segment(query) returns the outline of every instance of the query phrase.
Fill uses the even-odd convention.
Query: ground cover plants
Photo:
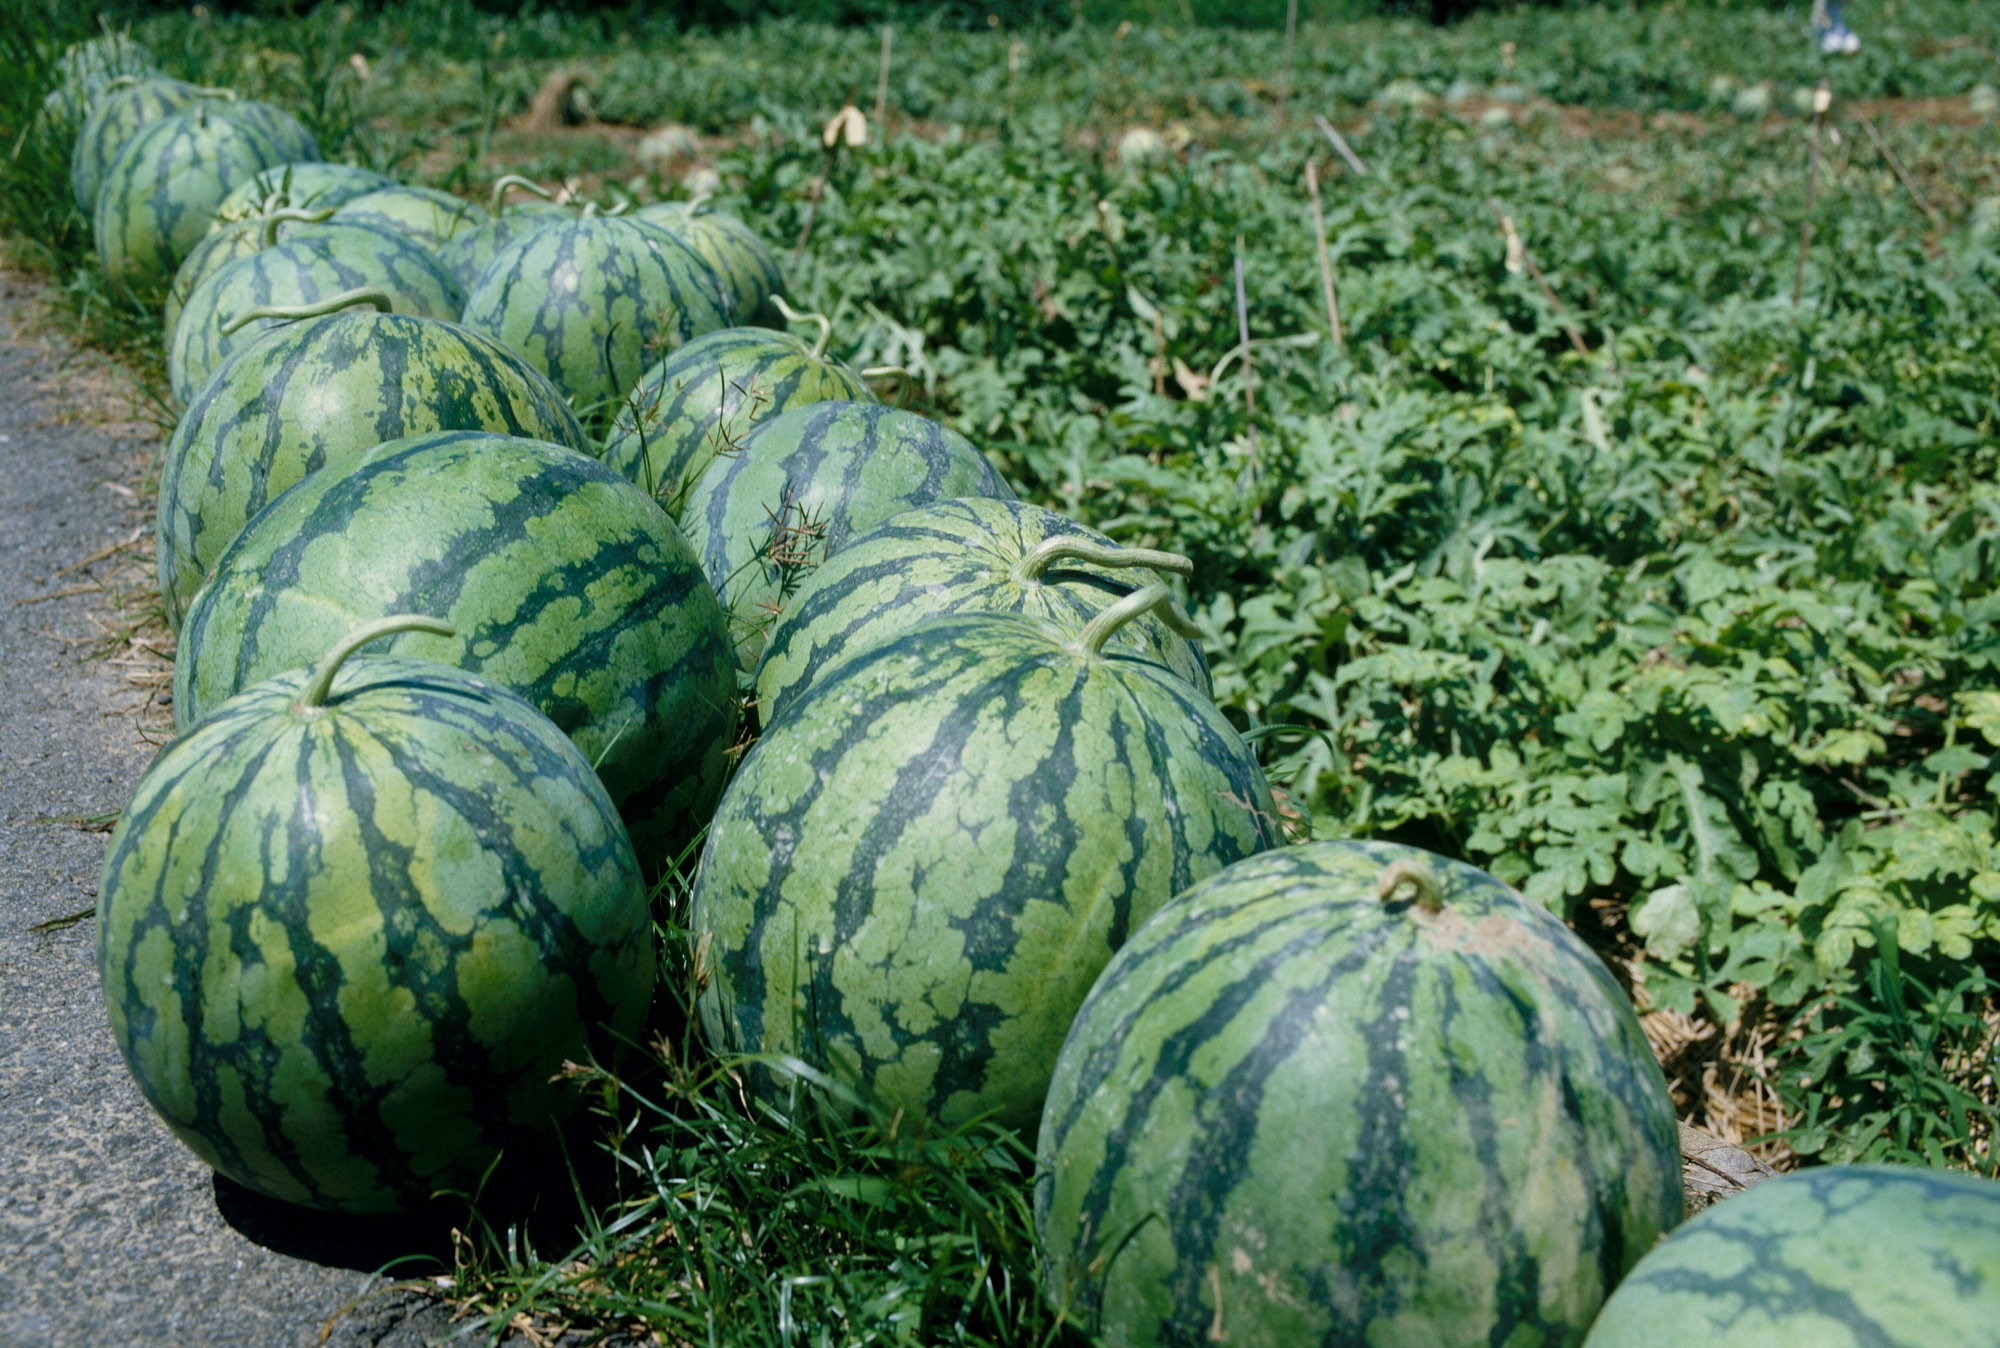
[[[681,169],[635,158],[636,127],[688,124],[718,194],[786,257],[788,300],[830,321],[832,354],[988,451],[1020,492],[1130,543],[1184,553],[1219,704],[1258,746],[1297,836],[1407,841],[1480,865],[1568,919],[1628,982],[1669,1056],[1683,1117],[1770,1142],[1776,1160],[1911,1160],[1995,1171],[1991,966],[2000,932],[2000,671],[1995,664],[2000,575],[2000,159],[1974,86],[1999,80],[2000,23],[1987,5],[1902,0],[1854,62],[1823,64],[1782,11],[1661,7],[1486,14],[1444,31],[1390,19],[1307,26],[1287,81],[1280,34],[1165,28],[899,32],[885,111],[866,143],[829,154],[820,127],[849,98],[870,114],[878,33],[782,23],[687,35],[656,19],[492,14],[445,1],[259,21],[173,13],[136,28],[176,75],[272,98],[295,110],[331,152],[481,197],[508,170],[566,179],[603,199],[688,195]],[[1025,1218],[1030,1149],[990,1126],[934,1133],[862,1101],[861,1124],[756,1109],[673,1015],[651,1073],[597,1076],[620,1177],[576,1250],[527,1249],[500,1231],[458,1271],[461,1292],[497,1323],[633,1325],[704,1342],[721,1322],[778,1342],[1059,1341],[1069,1332],[1042,1300]],[[33,130],[50,57],[73,33],[7,28],[0,56],[31,76],[2,92],[10,162],[0,214],[13,256],[47,271],[92,339],[157,361],[156,307],[98,275],[59,164]],[[535,132],[516,125],[551,72],[583,72],[580,124]],[[1331,331],[1304,171],[1318,178],[1342,331]],[[1135,124],[1166,132],[1169,156],[1122,163],[1116,138]],[[1825,78],[1834,105],[1815,137],[1791,96]],[[1368,169],[1358,173],[1310,119],[1327,116]],[[1710,1089],[1722,1064],[1762,1091]],[[1736,95],[1769,85],[1769,111]]]

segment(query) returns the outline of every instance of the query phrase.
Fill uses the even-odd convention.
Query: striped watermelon
[[[472,230],[487,219],[486,212],[477,204],[440,190],[401,184],[393,184],[350,198],[339,207],[336,220],[364,224],[405,235],[434,253],[456,234]]]
[[[673,237],[631,220],[599,216],[556,221],[503,248],[476,280],[467,297],[462,318],[466,326],[516,350],[550,378],[590,420],[637,382],[653,353],[729,325],[727,303],[716,276],[703,260]]]
[[[784,276],[776,255],[765,241],[737,216],[681,202],[666,202],[640,208],[632,217],[672,232],[706,260],[717,273],[731,297],[737,317],[746,322],[770,316],[770,299],[784,290]]]
[[[332,215],[332,208],[300,209],[281,207],[247,219],[217,223],[182,262],[168,288],[163,310],[163,342],[170,353],[179,317],[196,288],[210,276],[232,262],[294,236],[301,225],[321,223]]]
[[[232,223],[260,216],[280,208],[307,209],[336,208],[355,198],[395,183],[379,172],[342,163],[303,161],[282,164],[261,172],[235,189],[217,208],[211,230],[217,232]]]
[[[2000,1184],[1961,1173],[1907,1166],[1859,1165],[1808,1169],[1765,1182],[1702,1212],[1645,1257],[1612,1296],[1590,1332],[1586,1348],[1651,1348],[1665,1344],[1717,1345],[1721,1348],[1814,1348],[1818,1345],[1865,1345],[1869,1348],[1986,1348],[2000,1338]]]
[[[330,463],[271,502],[225,552],[182,622],[175,676],[175,716],[186,730],[232,694],[281,670],[296,667],[358,625],[393,612],[432,612],[459,629],[458,639],[406,634],[394,643],[400,653],[440,659],[519,691],[567,732],[594,764],[628,822],[642,862],[656,867],[701,828],[718,797],[737,715],[726,633],[718,603],[678,529],[646,495],[586,455],[550,444],[476,432],[442,432],[393,441]]]
[[[695,883],[692,924],[710,979],[700,1007],[711,1042],[748,1052],[791,1054],[874,1092],[888,1105],[950,1123],[989,1114],[1006,1127],[1032,1128],[1068,1025],[1098,972],[1134,928],[1179,890],[1279,841],[1267,787],[1254,757],[1212,703],[1162,666],[1104,655],[1109,631],[1167,597],[1160,585],[1121,599],[1083,634],[1014,614],[964,614],[931,620],[843,662],[774,722],[744,760],[714,819]],[[779,1084],[756,1072],[760,1090]]]
[[[255,100],[235,99],[226,106],[223,113],[247,128],[259,133],[278,151],[280,163],[321,160],[322,153],[316,139],[298,118],[289,112],[270,103]]]
[[[440,259],[463,291],[469,293],[479,276],[504,247],[531,234],[552,220],[575,217],[580,213],[568,205],[557,204],[550,193],[529,179],[512,174],[502,176],[494,185],[489,208],[489,217],[475,228],[458,232],[439,248]],[[519,186],[534,194],[531,199],[509,205],[506,200],[508,189]]]
[[[1597,958],[1556,918],[1484,873],[1412,848],[1382,843],[1315,843],[1250,858],[1178,897],[1138,930],[1105,970],[1070,1030],[1042,1117],[1035,1215],[1052,1294],[1113,1347],[1221,1341],[1247,1348],[1294,1344],[1575,1345],[1616,1282],[1681,1215],[1680,1160],[1671,1098],[1628,1000]]]
[[[837,400],[872,402],[875,395],[852,369],[792,336],[760,328],[733,327],[698,337],[653,366],[622,403],[603,450],[604,460],[674,510],[719,451],[736,445],[755,423],[807,404]]]
[[[180,1138],[216,1171],[274,1198],[331,1209],[374,1213],[418,1205],[440,1188],[471,1189],[502,1148],[534,1143],[575,1101],[551,1080],[563,1065],[640,1030],[657,966],[641,873],[614,808],[580,752],[534,708],[496,685],[436,663],[393,657],[346,658],[359,642],[412,623],[405,616],[356,632],[312,670],[286,671],[235,698],[154,760],[118,824],[98,894],[98,965],[114,1035],[141,1092]]]
[[[70,179],[73,196],[80,209],[89,215],[94,212],[97,191],[111,162],[140,127],[200,104],[203,99],[227,95],[227,91],[206,89],[175,79],[159,78],[133,81],[106,91],[93,102],[71,149]]]
[[[283,159],[264,136],[207,105],[150,122],[133,134],[111,163],[98,190],[94,218],[96,246],[103,271],[112,281],[139,289],[165,281],[207,231],[214,209],[239,183]]]
[[[396,312],[447,320],[455,318],[459,295],[433,254],[407,237],[337,218],[318,224],[301,225],[295,235],[229,262],[194,287],[174,326],[167,359],[171,394],[184,407],[224,358],[283,321],[262,317],[236,327],[237,321],[255,309],[313,304],[352,289],[381,289]],[[268,245],[276,219],[271,220],[263,237]]]
[[[854,539],[814,572],[775,620],[756,673],[759,715],[767,725],[839,660],[933,617],[950,613],[992,611],[1026,613],[1079,632],[1111,602],[1160,579],[1152,567],[1185,576],[1193,570],[1187,558],[1143,548],[1121,548],[1107,537],[1051,511],[1009,500],[964,497],[906,510]],[[1209,696],[1209,674],[1199,646],[1156,615],[1143,615],[1119,629],[1115,649],[1163,664]]]
[[[350,308],[290,324],[228,357],[196,394],[174,432],[163,459],[156,527],[160,585],[170,623],[177,625],[205,574],[254,515],[279,493],[329,462],[393,439],[437,430],[481,430],[555,443],[586,452],[589,444],[576,419],[545,379],[508,351],[455,325],[425,318]]]
[[[56,64],[57,87],[45,95],[32,130],[38,135],[64,145],[74,137],[97,98],[119,86],[142,79],[165,78],[148,50],[123,32],[69,46]]]
[[[974,496],[1013,499],[1013,492],[976,448],[961,436],[916,414],[869,403],[838,401],[806,405],[759,423],[742,442],[741,452],[726,457],[694,481],[680,518],[729,614],[741,669],[754,671],[772,621],[813,568],[845,546],[849,538],[910,507],[952,497]]]

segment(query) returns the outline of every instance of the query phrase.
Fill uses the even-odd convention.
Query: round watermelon
[[[635,384],[653,355],[729,324],[727,301],[711,268],[683,243],[648,226],[621,218],[599,216],[553,221],[500,250],[471,287],[463,312],[464,325],[516,350],[550,378],[590,423]]]
[[[262,216],[280,208],[305,209],[336,208],[361,195],[395,184],[392,179],[375,171],[341,163],[306,161],[285,163],[259,173],[233,191],[217,208],[211,230],[220,230],[235,222]]]
[[[734,326],[695,339],[650,368],[620,406],[604,447],[603,459],[676,512],[695,482],[719,453],[733,450],[756,423],[807,404],[831,401],[874,402],[874,395],[861,378],[840,361],[824,357],[793,336],[760,328]]]
[[[309,305],[355,289],[380,289],[395,312],[446,320],[455,317],[459,295],[433,254],[407,237],[337,218],[301,227],[291,237],[270,245],[272,220],[265,229],[267,246],[218,268],[192,290],[176,321],[167,359],[170,388],[175,401],[184,407],[223,359],[286,320],[270,317],[241,321],[254,310]]]
[[[673,233],[707,261],[721,279],[732,300],[736,317],[745,322],[766,316],[771,298],[784,290],[784,276],[776,255],[765,241],[738,217],[681,202],[668,202],[640,208],[632,217]]]
[[[645,494],[583,453],[550,444],[477,432],[441,432],[394,441],[330,462],[267,505],[219,559],[181,624],[175,679],[175,721],[185,730],[234,693],[278,671],[298,666],[349,631],[389,612],[431,612],[451,622],[460,637],[405,634],[393,649],[473,671],[519,692],[570,734],[597,769],[629,824],[643,864],[655,869],[700,831],[719,795],[738,718],[726,631],[716,599],[678,529]]]
[[[965,614],[929,620],[840,664],[769,727],[744,760],[713,821],[695,882],[691,925],[710,976],[700,1009],[711,1042],[744,1052],[792,1055],[876,1095],[884,1105],[952,1124],[985,1115],[1010,1128],[1032,1128],[1066,1031],[1093,980],[1130,931],[1178,891],[1280,840],[1267,786],[1253,755],[1209,700],[1159,665],[1105,655],[1109,632],[1167,597],[1158,585],[1119,601],[1083,634],[1014,614]],[[761,1091],[783,1090],[770,1072],[752,1070]]]
[[[289,324],[227,358],[192,399],[163,456],[156,527],[160,587],[170,623],[176,627],[207,572],[254,515],[276,495],[326,464],[386,441],[439,430],[479,430],[560,444],[587,453],[588,441],[572,413],[543,377],[511,353],[451,323],[369,309],[348,308]]]
[[[97,191],[117,154],[142,126],[198,105],[204,99],[226,95],[227,91],[206,89],[179,80],[158,78],[133,81],[104,93],[93,102],[71,149],[70,180],[74,200],[87,215],[94,213]]]
[[[759,423],[743,440],[739,451],[716,462],[696,480],[679,516],[729,614],[741,669],[754,671],[772,622],[815,567],[845,546],[849,539],[905,509],[946,498],[974,496],[1013,499],[1013,492],[980,452],[965,438],[916,414],[869,403],[834,401],[805,405]]]
[[[532,706],[490,682],[429,661],[350,655],[358,643],[412,626],[403,616],[357,631],[310,670],[286,671],[234,698],[154,760],[121,817],[98,890],[98,968],[114,1035],[141,1093],[197,1156],[235,1181],[284,1201],[361,1213],[418,1206],[440,1189],[471,1190],[502,1149],[533,1145],[575,1102],[554,1080],[565,1062],[612,1051],[642,1028],[658,967],[641,873],[615,810],[582,754]]]
[[[459,231],[439,248],[440,260],[462,289],[469,293],[480,275],[501,250],[554,220],[574,217],[580,213],[568,205],[555,203],[551,194],[531,180],[515,175],[506,175],[495,182],[488,218],[472,229]],[[505,195],[510,187],[522,187],[535,194],[530,200],[508,204]]]
[[[774,621],[756,673],[759,716],[767,725],[839,660],[930,618],[950,613],[991,611],[1025,613],[1079,631],[1116,600],[1161,579],[1154,568],[1185,576],[1193,570],[1187,558],[1144,548],[1122,548],[1107,537],[1049,510],[1009,500],[963,497],[903,511],[851,541],[812,573]],[[1211,691],[1206,661],[1174,615],[1146,614],[1120,627],[1112,649],[1167,666],[1207,696]]]
[[[1907,1166],[1856,1165],[1810,1169],[1766,1181],[1699,1214],[1643,1258],[1608,1301],[1586,1340],[1587,1348],[1651,1348],[1662,1344],[1717,1345],[1732,1348],[1815,1348],[1822,1344],[1876,1348],[1988,1348],[2000,1333],[2000,1183],[1960,1173]]]
[[[256,100],[236,99],[226,105],[223,114],[263,136],[279,153],[278,163],[321,160],[321,150],[316,139],[300,120],[291,113],[272,104]]]
[[[1399,844],[1326,842],[1287,848],[1242,861],[1178,897],[1138,929],[1101,975],[1068,1034],[1042,1116],[1035,1216],[1051,1294],[1113,1348],[1201,1342],[1218,1331],[1243,1348],[1328,1343],[1575,1345],[1620,1277],[1681,1217],[1680,1159],[1671,1097],[1628,1000],[1597,957],[1554,916],[1479,870]],[[1651,1343],[1713,1342],[1667,1336]]]
[[[349,199],[339,207],[336,220],[364,224],[405,235],[434,253],[448,240],[485,222],[486,212],[476,204],[440,190],[401,184],[392,184]]]
[[[94,102],[108,91],[139,80],[165,77],[148,50],[124,33],[115,33],[68,47],[56,64],[57,87],[45,95],[32,130],[39,137],[47,137],[59,144],[67,143],[77,132]]]
[[[207,232],[214,210],[235,187],[263,169],[284,160],[264,136],[207,105],[152,121],[137,130],[113,159],[97,193],[94,223],[97,250],[104,274],[114,282],[141,288],[165,281]]]
[[[279,207],[257,216],[219,223],[187,254],[169,285],[163,311],[163,335],[170,354],[179,317],[196,288],[209,277],[230,263],[294,236],[301,225],[322,223],[332,215],[332,208],[300,209]]]

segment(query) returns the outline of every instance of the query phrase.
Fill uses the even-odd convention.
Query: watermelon
[[[484,222],[487,213],[475,203],[436,189],[392,183],[349,199],[341,205],[335,218],[339,221],[361,223],[405,235],[435,253],[445,241]]]
[[[553,220],[575,216],[578,212],[553,200],[553,195],[529,179],[509,174],[495,181],[487,219],[471,229],[459,231],[439,248],[440,260],[463,290],[469,293],[475,281],[502,249]],[[534,194],[533,199],[509,205],[505,200],[508,189],[519,186]]]
[[[790,1054],[911,1114],[952,1123],[986,1115],[1012,1128],[1033,1127],[1065,1032],[1096,975],[1133,928],[1180,890],[1279,841],[1267,785],[1251,752],[1209,700],[1159,665],[1105,654],[1104,643],[1115,627],[1167,601],[1165,586],[1151,586],[1112,605],[1083,634],[1013,613],[962,614],[929,620],[840,664],[775,720],[746,757],[714,818],[695,881],[691,924],[709,981],[699,1006],[711,1042],[744,1052]],[[752,1070],[761,1091],[779,1092],[773,1072]]]
[[[576,419],[545,379],[508,351],[455,325],[426,318],[320,305],[321,317],[308,314],[229,356],[193,398],[163,456],[156,529],[160,585],[170,623],[176,626],[208,569],[268,500],[329,462],[393,439],[438,430],[481,430],[555,443],[586,452],[589,444]]]
[[[321,150],[316,139],[300,120],[291,113],[272,104],[255,100],[235,99],[226,106],[223,113],[244,126],[261,134],[279,153],[279,163],[321,160]]]
[[[1156,571],[1190,575],[1193,565],[1184,557],[1144,548],[1121,548],[1106,536],[1046,509],[1009,500],[964,497],[906,510],[855,538],[813,573],[775,620],[756,673],[759,715],[766,725],[812,685],[818,676],[841,659],[932,617],[959,612],[996,611],[1027,613],[1079,632],[1111,602],[1160,579]],[[1209,675],[1199,645],[1160,617],[1144,615],[1118,629],[1115,650],[1162,663],[1209,696]]]
[[[1643,1258],[1605,1305],[1586,1342],[1588,1348],[1650,1348],[1664,1344],[1710,1344],[1736,1348],[1798,1348],[1821,1345],[1866,1345],[1870,1348],[1987,1348],[2000,1325],[2000,1183],[1960,1173],[1909,1166],[1857,1165],[1810,1169],[1767,1181],[1700,1213]]]
[[[443,624],[400,615],[357,631],[311,669],[284,672],[233,699],[153,761],[119,821],[98,893],[98,967],[114,1036],[143,1095],[186,1145],[217,1171],[257,1191],[298,1204],[363,1213],[417,1206],[441,1188],[471,1191],[502,1148],[535,1144],[575,1101],[552,1081],[565,1062],[612,1051],[643,1025],[657,966],[641,873],[614,808],[581,753],[527,702],[483,679],[428,661],[351,654],[360,643],[413,627],[448,633]]]
[[[1235,865],[1178,897],[1138,929],[1101,975],[1064,1043],[1041,1123],[1035,1221],[1052,1296],[1111,1347],[1220,1341],[1247,1348],[1295,1344],[1576,1345],[1617,1280],[1681,1217],[1680,1159],[1671,1097],[1628,1000],[1598,958],[1554,916],[1479,870],[1399,844],[1321,842],[1269,852]],[[1649,1343],[1712,1343],[1667,1335]]]
[[[283,159],[265,137],[206,105],[147,123],[129,138],[107,169],[97,195],[94,223],[97,250],[104,274],[115,282],[140,289],[166,280],[207,231],[214,209],[238,184]]]
[[[87,215],[94,212],[97,191],[112,160],[141,126],[198,105],[203,99],[225,97],[229,91],[206,89],[171,78],[133,80],[104,93],[93,102],[71,149],[70,179],[74,200]]]
[[[443,320],[455,317],[459,294],[433,255],[408,237],[340,219],[301,226],[296,234],[272,245],[276,216],[268,219],[264,237],[267,246],[218,268],[192,290],[175,323],[167,360],[171,394],[184,407],[223,359],[285,320],[265,317],[238,324],[251,310],[312,304],[340,293],[366,287],[381,290],[394,311]]]
[[[760,423],[744,439],[739,453],[724,457],[695,481],[680,518],[730,616],[741,669],[755,670],[771,622],[814,567],[843,548],[850,538],[902,510],[945,498],[971,496],[1013,499],[1013,493],[980,452],[963,437],[916,414],[865,402],[831,401],[799,407]]]
[[[635,212],[633,218],[652,224],[679,237],[714,268],[732,299],[735,314],[743,321],[769,316],[771,298],[784,290],[784,276],[777,257],[768,244],[737,216],[681,202],[654,203]]]
[[[37,135],[66,141],[75,135],[97,98],[125,84],[145,79],[164,78],[149,51],[122,32],[69,46],[56,64],[58,86],[45,95],[33,128]]]
[[[363,194],[394,185],[392,179],[372,170],[340,163],[304,161],[284,163],[263,171],[239,186],[217,207],[211,232],[222,230],[232,223],[267,214],[278,208],[309,209],[336,208]]]
[[[759,328],[734,327],[698,337],[650,368],[620,407],[604,447],[603,459],[676,512],[694,483],[718,453],[736,446],[758,420],[776,416],[798,406],[830,400],[874,402],[873,393],[853,370],[790,335]]]
[[[502,248],[480,274],[468,294],[462,320],[466,326],[518,351],[549,378],[590,419],[633,386],[654,355],[729,324],[727,303],[715,274],[703,260],[673,237],[631,220],[599,216],[555,221]]]
[[[219,222],[189,253],[178,268],[168,289],[163,311],[163,333],[166,348],[170,353],[179,317],[196,288],[211,275],[233,262],[295,235],[300,225],[321,223],[331,216],[333,208],[301,209],[279,207],[247,219]]]
[[[432,612],[453,624],[458,639],[406,633],[393,644],[398,653],[434,658],[492,679],[525,696],[576,740],[626,817],[643,864],[656,869],[700,830],[719,795],[737,716],[726,631],[719,606],[679,530],[645,494],[593,459],[571,449],[520,438],[459,430],[400,439],[335,460],[275,498],[226,550],[182,621],[175,675],[175,716],[184,731],[233,694],[278,671],[303,664],[346,632],[389,612]]]

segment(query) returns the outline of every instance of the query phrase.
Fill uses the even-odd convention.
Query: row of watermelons
[[[733,217],[658,207],[621,217],[546,203],[503,213],[322,161],[282,112],[130,70],[61,92],[84,116],[74,158],[109,276],[165,282],[175,390],[186,406],[161,478],[160,589],[180,635],[173,742],[147,773],[117,828],[100,895],[99,961],[115,1034],[147,1099],[207,1163],[268,1194],[333,1209],[393,1210],[470,1181],[501,1146],[530,1144],[563,1114],[556,1068],[636,1034],[657,976],[644,884],[704,834],[691,911],[701,1017],[718,1047],[801,1060],[915,1116],[1040,1129],[1035,1215],[1054,1298],[1111,1343],[1734,1344],[1981,1342],[2000,1307],[2000,1201],[1986,1182],[1919,1171],[1850,1168],[1777,1180],[1657,1241],[1682,1215],[1675,1126],[1665,1085],[1625,996],[1566,926],[1482,872],[1402,846],[1284,844],[1257,759],[1211,701],[1206,662],[1168,587],[1187,559],[1114,541],[1014,496],[976,447],[928,419],[880,405],[852,370],[782,333],[749,327],[781,285],[770,251]],[[731,777],[742,687],[763,730]],[[141,63],[128,46],[72,54],[72,70]],[[780,1101],[798,1078],[746,1066],[754,1091]]]

